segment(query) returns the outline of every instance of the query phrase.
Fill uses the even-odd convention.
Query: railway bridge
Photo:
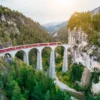
[[[13,60],[15,56],[18,51],[22,51],[24,52],[23,59],[24,62],[29,65],[29,54],[30,50],[34,49],[33,48],[37,49],[37,70],[42,70],[42,52],[44,48],[49,47],[50,49],[50,64],[49,71],[49,75],[51,78],[55,78],[56,77],[55,66],[55,49],[59,46],[60,46],[64,47],[64,51],[63,60],[62,72],[66,72],[68,69],[68,53],[67,53],[69,48],[71,48],[74,46],[67,44],[63,44],[60,42],[53,42],[49,43],[38,43],[34,44],[22,45],[11,47],[0,49],[0,55],[1,57],[5,57],[5,55],[10,55]]]

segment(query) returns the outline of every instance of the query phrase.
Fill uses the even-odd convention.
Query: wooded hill
[[[17,11],[13,10],[13,11],[10,9],[6,7],[0,6],[0,44],[5,44],[3,43],[11,41],[13,45],[17,45],[28,44],[34,43],[49,42],[54,41],[53,37],[49,35],[46,31],[42,29],[39,23],[34,21],[31,19],[25,16],[21,13]]]

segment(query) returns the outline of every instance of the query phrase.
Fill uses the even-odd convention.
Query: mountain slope
[[[42,42],[47,42],[54,41],[54,39],[43,29],[42,28],[39,23],[36,22],[31,19],[26,17],[21,13],[17,11],[13,11],[6,7],[4,7],[0,6],[0,40],[1,44],[6,44],[10,41],[11,41],[13,45],[17,45],[28,44]]]
[[[100,7],[97,8],[91,11],[92,14],[96,14],[100,12]]]
[[[42,25],[45,30],[52,34],[53,33],[59,30],[61,27],[66,26],[67,22],[68,21],[63,21],[65,22],[54,22],[43,25]]]
[[[64,26],[61,28],[56,32],[51,35],[57,40],[55,41],[60,41],[66,43],[67,43],[68,39],[67,40],[68,35],[67,26]]]

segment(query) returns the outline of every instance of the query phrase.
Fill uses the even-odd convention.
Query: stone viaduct
[[[18,51],[23,51],[24,53],[23,57],[23,61],[28,65],[29,65],[29,54],[30,50],[35,49],[33,48],[37,49],[37,70],[42,70],[42,50],[47,47],[49,47],[51,49],[50,52],[50,61],[49,72],[49,76],[52,78],[56,78],[55,65],[55,51],[56,47],[60,46],[64,47],[64,51],[63,60],[62,72],[66,72],[68,69],[68,52],[67,54],[68,50],[67,52],[68,49],[73,47],[72,45],[66,44],[61,44],[61,42],[53,42],[49,43],[38,43],[34,44],[22,45],[12,47],[0,49],[0,55],[1,57],[5,57],[6,54],[9,54],[13,60],[15,56]]]

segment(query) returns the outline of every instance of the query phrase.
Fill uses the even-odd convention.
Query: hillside
[[[55,41],[60,41],[64,43],[67,43],[68,39],[68,35],[67,26],[63,26],[63,27],[59,29],[59,30],[52,34],[52,36],[57,40]]]
[[[98,14],[96,13],[100,12],[100,7],[98,7],[90,12],[93,14]]]
[[[4,44],[2,45],[7,46],[9,41],[10,43],[11,41],[12,45],[16,45],[27,44],[35,43],[39,42],[39,43],[43,42],[47,42],[54,41],[54,39],[43,29],[42,28],[39,23],[32,20],[33,19],[28,18],[21,13],[17,11],[14,11],[13,9],[13,11],[6,7],[0,6],[0,44]]]
[[[53,33],[57,31],[61,28],[65,26],[66,26],[67,22],[68,21],[63,21],[65,22],[56,22],[48,23],[41,26],[47,31],[52,34]]]

